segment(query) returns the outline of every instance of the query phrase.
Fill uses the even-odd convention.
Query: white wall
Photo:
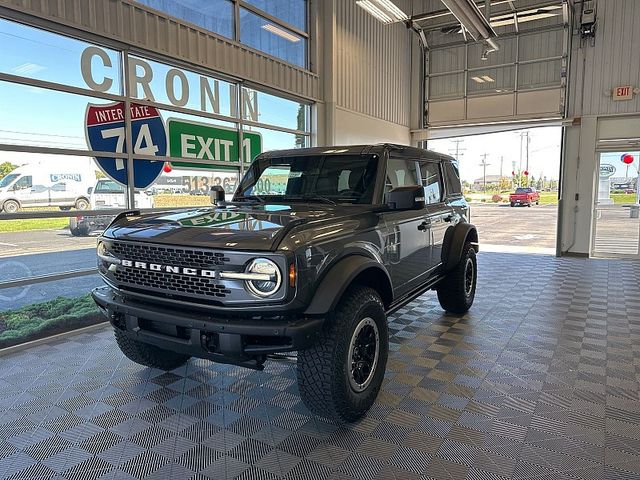
[[[408,145],[410,141],[410,132],[408,127],[354,112],[338,107],[335,112],[335,145],[346,145],[376,143],[395,143]]]
[[[602,131],[602,125],[607,124],[609,131],[617,131],[621,137],[630,136],[640,137],[640,130],[626,127],[636,121],[631,115],[640,113],[640,94],[630,101],[613,102],[610,92],[615,86],[630,85],[640,88],[640,30],[637,26],[640,16],[640,3],[636,0],[599,0],[597,4],[598,26],[595,45],[585,42],[581,47],[578,36],[574,35],[569,79],[570,83],[568,117],[580,119],[565,129],[563,156],[563,172],[564,184],[561,207],[562,223],[560,230],[560,246],[563,253],[586,255],[590,253],[592,229],[592,213],[595,199],[598,162],[597,139],[608,133]]]

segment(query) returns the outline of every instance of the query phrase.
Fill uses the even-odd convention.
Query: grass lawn
[[[67,227],[69,223],[69,218],[53,218],[31,219],[3,220],[0,215],[0,233],[24,231],[49,230],[52,229],[62,229]]]
[[[4,312],[0,312],[0,348],[4,348],[22,343],[103,322],[105,319],[95,305],[89,294],[79,298],[68,298],[62,297],[49,301],[26,306],[19,309]]]
[[[635,193],[631,194],[611,194],[611,198],[613,199],[615,204],[635,204],[637,200],[637,197]]]
[[[558,192],[540,192],[540,204],[543,205],[557,204],[558,202]]]

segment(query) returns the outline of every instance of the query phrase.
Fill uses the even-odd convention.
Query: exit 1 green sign
[[[239,132],[234,129],[171,118],[167,122],[169,141],[169,156],[182,159],[187,158],[201,159],[224,162],[228,162],[230,166],[208,165],[199,163],[181,162],[170,162],[175,167],[209,169],[237,169],[239,165]],[[245,162],[250,163],[262,150],[262,138],[259,133],[243,131],[243,141],[242,150]]]

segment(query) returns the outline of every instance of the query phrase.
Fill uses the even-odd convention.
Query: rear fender
[[[470,242],[476,251],[479,252],[478,241],[478,236],[477,231],[474,225],[465,222],[461,222],[447,230],[445,234],[441,259],[444,266],[444,271],[450,271],[458,264],[462,256],[465,243]]]

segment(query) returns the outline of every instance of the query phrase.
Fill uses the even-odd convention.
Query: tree
[[[17,168],[17,166],[12,164],[9,162],[5,162],[0,164],[0,179],[1,179]]]
[[[510,191],[512,187],[512,182],[510,178],[508,177],[503,177],[505,176],[501,177],[500,178],[498,190],[502,192]]]

